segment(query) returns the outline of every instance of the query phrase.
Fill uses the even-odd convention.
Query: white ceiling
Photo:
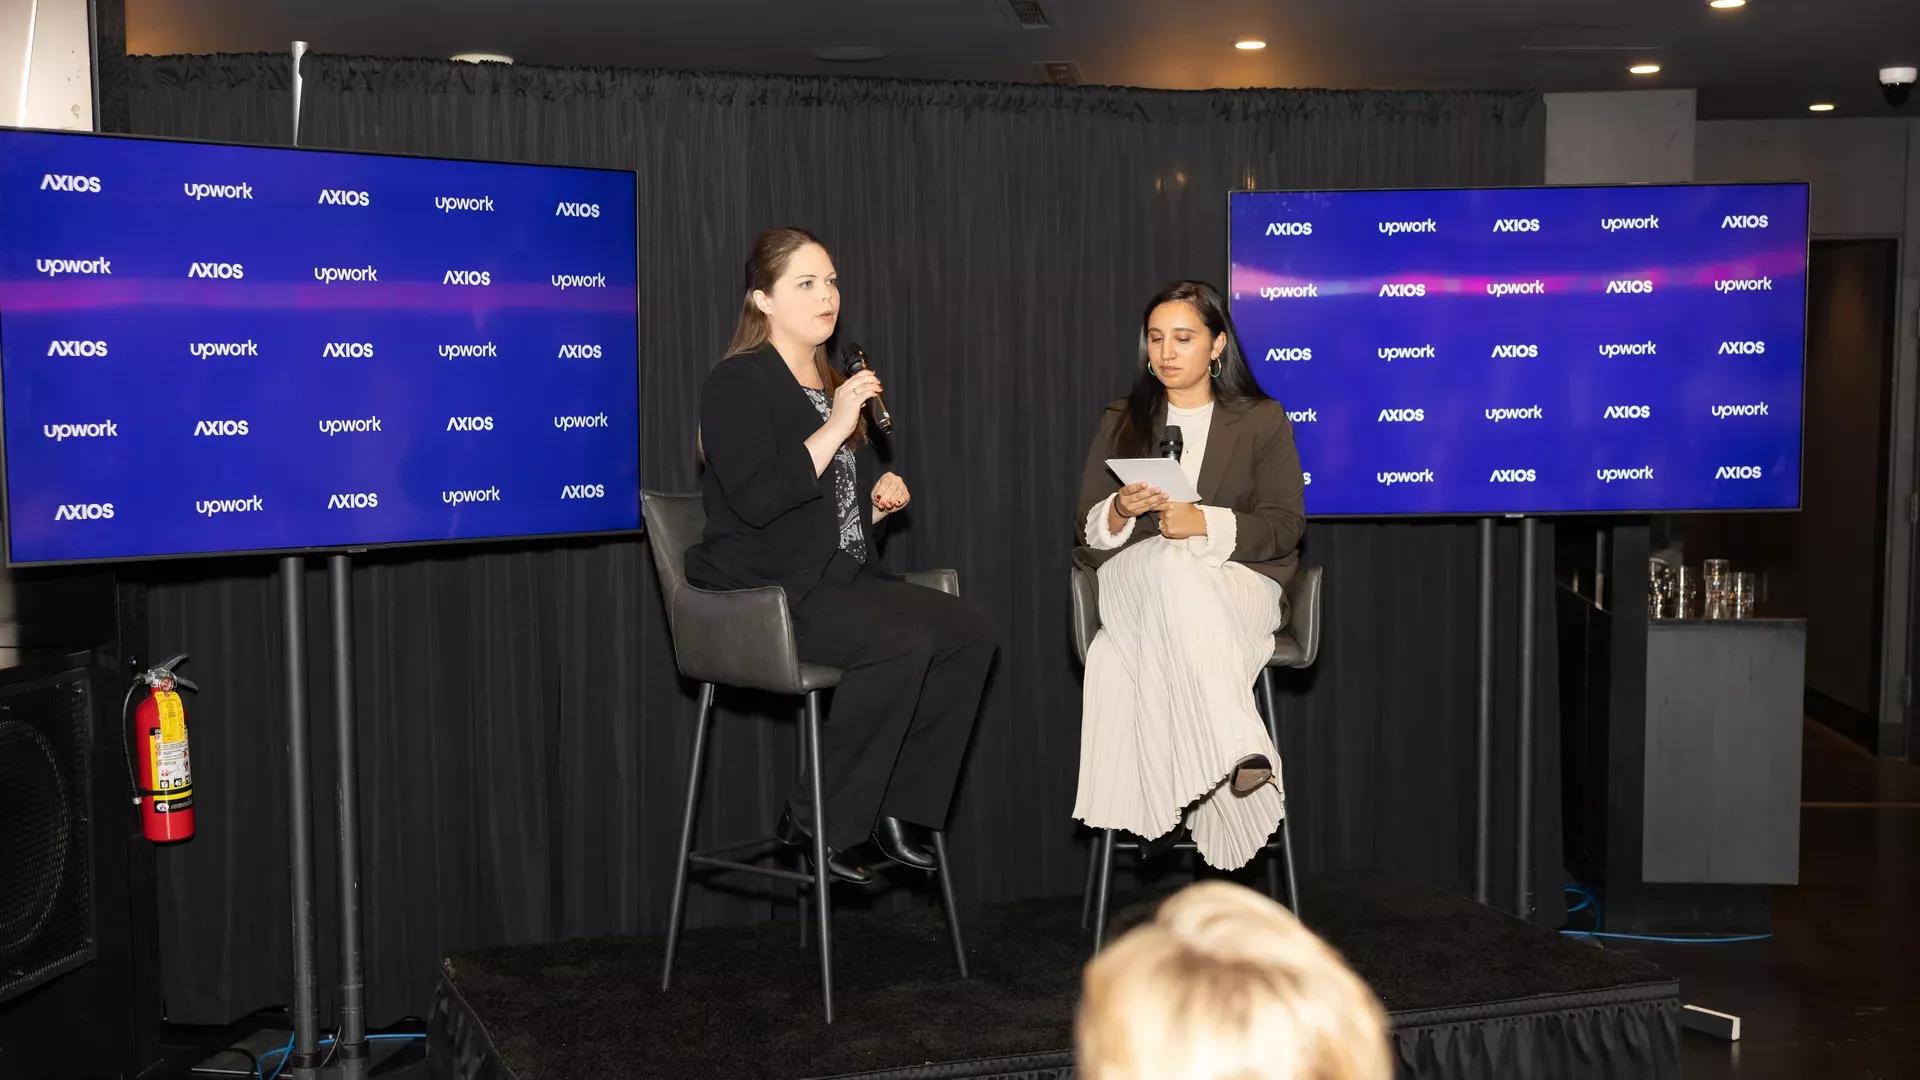
[[[1177,89],[1256,86],[1345,88],[1609,90],[1648,87],[1698,87],[1703,117],[1802,116],[1813,99],[1837,102],[1836,116],[1896,115],[1882,103],[1874,72],[1891,64],[1920,65],[1920,0],[1753,0],[1739,11],[1717,12],[1698,0],[1039,0],[1053,27],[1022,30],[1005,0],[205,0],[127,0],[128,40],[131,53],[283,51],[297,37],[326,52],[443,57],[468,49],[508,53],[525,63],[1035,82],[1041,61],[1075,61],[1085,82]],[[865,45],[887,51],[886,60],[833,65],[809,57],[809,49]],[[1660,76],[1636,79],[1624,69],[1642,59],[1663,64]],[[1236,52],[1231,43],[1249,35],[1270,43],[1263,52]],[[1901,114],[1920,117],[1920,94]]]

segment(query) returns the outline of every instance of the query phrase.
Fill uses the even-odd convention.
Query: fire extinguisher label
[[[153,694],[159,718],[159,728],[149,729],[149,742],[155,793],[154,811],[164,813],[185,810],[191,807],[191,767],[184,709],[178,694],[172,691],[158,691]]]
[[[182,702],[177,692],[168,690],[160,690],[153,693],[161,725],[160,739],[164,742],[183,742],[186,738],[185,715]]]

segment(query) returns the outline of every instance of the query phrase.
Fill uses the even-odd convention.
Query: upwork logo
[[[1627,343],[1603,344],[1598,347],[1599,355],[1608,358],[1623,356],[1650,356],[1657,355],[1657,344],[1651,341],[1640,343]]]
[[[1642,404],[1633,405],[1613,405],[1606,407],[1603,413],[1603,420],[1640,419],[1650,419],[1650,406]]]
[[[255,495],[249,498],[239,499],[200,500],[195,502],[194,507],[196,513],[210,518],[220,514],[260,512],[264,510],[264,504],[261,496]]]
[[[1762,291],[1771,291],[1773,287],[1771,276],[1754,279],[1723,279],[1715,281],[1715,290],[1723,294],[1737,292]]]
[[[1489,483],[1533,483],[1538,479],[1536,470],[1530,469],[1496,469],[1490,474]]]
[[[1751,404],[1722,404],[1713,406],[1710,413],[1717,419],[1763,416],[1769,415],[1767,402],[1762,402]]]
[[[1437,223],[1432,219],[1427,219],[1423,221],[1383,221],[1378,223],[1378,231],[1389,236],[1393,235],[1423,233],[1428,234],[1437,233]]]
[[[1538,344],[1502,344],[1492,347],[1491,358],[1537,358],[1539,354]]]
[[[1715,480],[1736,479],[1760,479],[1764,477],[1764,470],[1761,466],[1748,465],[1744,466],[1722,466],[1717,469],[1715,475]]]
[[[1650,480],[1654,479],[1654,467],[1649,465],[1636,468],[1627,469],[1613,468],[1596,470],[1595,477],[1603,482]]]
[[[482,344],[443,344],[438,347],[438,355],[446,359],[493,358],[498,356],[496,343],[489,342]]]
[[[370,342],[342,342],[329,342],[323,349],[323,358],[373,358],[375,354],[374,345]]]
[[[558,274],[550,276],[551,283],[556,287],[563,290],[570,288],[605,288],[607,285],[605,273],[589,275],[568,275]]]
[[[1539,232],[1541,227],[1539,218],[1504,218],[1496,221],[1491,231],[1498,233],[1505,232]]]
[[[341,189],[322,189],[319,193],[317,205],[329,205],[363,207],[370,207],[370,194],[364,191]]]
[[[1721,225],[1721,229],[1765,229],[1769,227],[1769,219],[1767,215],[1743,214],[1745,215],[1728,215],[1724,217]]]
[[[102,422],[73,424],[74,423],[48,424],[43,425],[43,431],[46,437],[56,442],[68,439],[91,438],[107,438],[118,437],[117,424],[112,420]]]
[[[1265,355],[1266,362],[1289,362],[1310,361],[1313,355],[1311,347],[1284,347],[1268,349]]]
[[[378,281],[377,268],[370,266],[352,268],[346,267],[313,267],[313,277],[324,285],[339,282],[361,283]]]
[[[1400,298],[1423,297],[1427,294],[1424,283],[1383,283],[1377,296]]]
[[[1427,344],[1418,347],[1380,347],[1375,350],[1378,357],[1389,362],[1398,359],[1436,358],[1435,345]]]
[[[603,484],[571,484],[563,486],[560,498],[564,500],[589,499],[599,499],[605,497],[605,488]]]
[[[105,357],[109,355],[108,345],[105,341],[72,340],[51,340],[46,355],[66,357]]]
[[[1307,236],[1312,234],[1314,225],[1310,222],[1290,221],[1286,222],[1272,222],[1266,227],[1265,235],[1269,237],[1282,236]]]
[[[1425,419],[1424,410],[1420,408],[1409,409],[1401,408],[1388,408],[1380,410],[1377,422],[1382,423],[1423,422]]]
[[[1544,283],[1541,279],[1529,282],[1489,282],[1486,286],[1486,291],[1490,296],[1499,297],[1515,295],[1545,295]]]
[[[1312,408],[1300,410],[1289,410],[1285,413],[1292,424],[1310,423],[1318,423],[1317,410]]]
[[[378,508],[378,492],[367,492],[365,493],[342,493],[334,494],[329,497],[327,506],[329,510],[367,509]]]
[[[381,432],[381,421],[378,415],[363,419],[331,419],[316,421],[320,432],[331,437],[339,434]]]
[[[1303,486],[1310,486],[1312,482],[1312,476],[1311,472],[1303,472]]]
[[[1654,290],[1654,283],[1648,279],[1620,279],[1610,281],[1604,291],[1608,294],[1651,294]]]
[[[1660,226],[1658,216],[1644,216],[1640,217],[1611,217],[1602,219],[1601,226],[1604,230],[1610,232],[1628,230],[1658,230]]]
[[[1765,341],[1724,341],[1719,345],[1718,355],[1761,355],[1765,353]]]
[[[49,173],[44,175],[39,190],[47,190],[78,193],[99,193],[102,191],[100,177],[74,174],[53,174]]]
[[[1396,484],[1406,484],[1431,483],[1435,482],[1435,475],[1431,469],[1419,471],[1384,471],[1376,473],[1376,481],[1383,486],[1392,486]]]
[[[219,357],[258,357],[259,353],[257,343],[251,340],[241,342],[197,342],[190,345],[189,351],[194,357],[204,359]]]
[[[434,199],[434,206],[445,213],[460,212],[493,212],[494,206],[491,196],[473,197],[457,197],[441,196]]]
[[[1318,298],[1317,283],[1308,283],[1303,285],[1283,286],[1266,286],[1261,288],[1260,295],[1263,299],[1270,300],[1285,298]]]
[[[232,184],[183,183],[183,191],[188,197],[198,201],[209,198],[222,199],[243,199],[250,200],[254,199],[252,186],[246,183]]]
[[[607,414],[602,413],[591,416],[555,416],[553,420],[554,426],[562,431],[592,428],[606,428],[610,426]]]
[[[1534,420],[1543,419],[1543,408],[1539,405],[1517,408],[1489,408],[1483,411],[1487,419],[1496,423],[1513,420]]]
[[[56,509],[55,521],[109,520],[115,517],[114,504],[110,503],[63,504]]]
[[[220,279],[239,280],[245,277],[244,264],[237,263],[193,262],[189,267],[188,278]]]
[[[494,430],[494,418],[490,416],[458,416],[449,418],[445,431],[451,432],[469,432],[490,431]]]
[[[491,282],[490,271],[478,270],[448,270],[443,277],[443,284],[449,285],[472,286],[490,286]]]
[[[249,422],[245,420],[201,420],[196,423],[194,433],[195,437],[222,436],[245,436],[249,434]]]
[[[441,493],[443,502],[456,507],[464,504],[502,501],[501,491],[496,487],[486,489],[446,490]]]
[[[51,278],[66,274],[97,275],[111,275],[111,260],[103,258],[91,259],[37,259],[35,265],[37,272],[44,274]]]
[[[555,216],[578,218],[600,218],[601,210],[600,205],[596,203],[570,202],[563,202],[557,204]]]
[[[597,344],[570,344],[560,346],[557,359],[598,359],[602,357],[602,347]]]

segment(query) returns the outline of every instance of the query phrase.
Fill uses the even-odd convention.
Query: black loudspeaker
[[[88,758],[94,730],[87,670],[74,669],[52,676],[0,686],[0,880],[9,883],[0,892],[0,1005],[98,957],[92,889],[92,789]]]

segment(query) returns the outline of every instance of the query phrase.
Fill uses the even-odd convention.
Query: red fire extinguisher
[[[184,653],[136,675],[128,693],[128,701],[144,687],[148,692],[134,708],[131,722],[130,767],[144,838],[157,843],[184,841],[194,836],[192,781],[185,708],[178,689],[197,690],[195,684],[173,670],[189,658]]]

